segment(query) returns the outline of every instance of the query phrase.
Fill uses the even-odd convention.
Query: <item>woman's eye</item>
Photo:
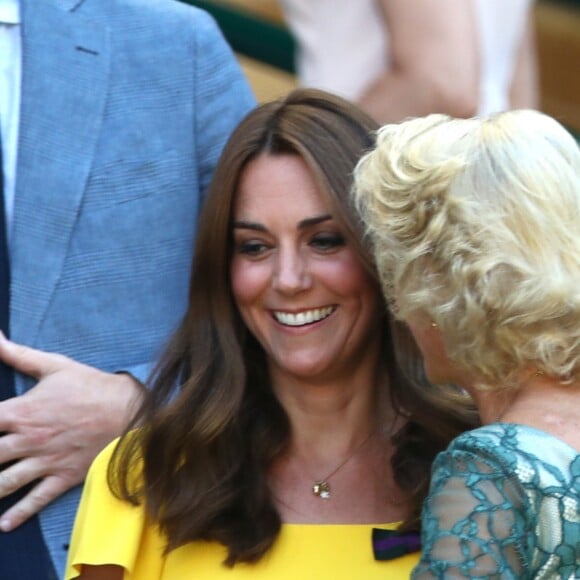
[[[347,243],[343,235],[337,234],[318,234],[311,240],[310,245],[321,251],[329,251],[334,249],[345,245]]]
[[[265,252],[267,248],[266,244],[260,241],[254,240],[247,241],[241,242],[237,245],[237,249],[238,253],[251,256],[258,256]]]

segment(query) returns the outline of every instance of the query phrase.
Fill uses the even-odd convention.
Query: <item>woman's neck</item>
[[[290,452],[303,457],[307,456],[316,461],[319,455],[340,457],[347,454],[371,433],[377,434],[392,425],[395,418],[390,403],[387,384],[383,389],[368,388],[362,385],[358,390],[327,388],[317,388],[304,392],[288,394],[283,399],[282,403],[289,417],[292,432]]]
[[[292,431],[292,447],[299,452],[305,450],[314,455],[319,447],[327,454],[335,450],[338,455],[346,453],[379,425],[389,425],[394,418],[389,393],[388,375],[384,369],[373,368],[360,368],[354,373],[348,376],[330,377],[323,381],[319,380],[315,382],[301,377],[289,376],[272,369],[273,390],[289,418]]]
[[[482,423],[487,424],[495,422],[508,422],[526,425],[545,431],[565,441],[576,449],[580,449],[580,418],[577,411],[580,406],[580,383],[565,384],[555,378],[535,373],[528,373],[518,382],[519,386],[512,390],[504,390],[497,392],[473,389],[470,391],[477,405]]]

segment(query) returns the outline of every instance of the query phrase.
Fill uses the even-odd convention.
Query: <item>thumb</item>
[[[47,352],[16,343],[10,340],[0,331],[0,360],[9,366],[22,373],[33,377],[39,379],[57,370],[63,365],[65,358],[57,354]]]

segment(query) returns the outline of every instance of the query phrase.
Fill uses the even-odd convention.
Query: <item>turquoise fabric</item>
[[[521,425],[499,423],[482,427],[461,435],[452,442],[448,449],[437,457],[433,467],[431,489],[423,510],[422,558],[411,578],[440,578],[563,579],[580,578],[580,454],[564,442],[544,432]]]

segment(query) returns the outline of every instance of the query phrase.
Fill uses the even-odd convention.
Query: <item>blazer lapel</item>
[[[109,66],[108,30],[103,26],[87,21],[72,8],[80,2],[47,0],[41,2],[21,0],[23,34],[21,107],[14,215],[11,239],[11,264],[12,276],[11,299],[11,332],[14,340],[34,344],[43,318],[59,279],[91,166],[104,112]]]

